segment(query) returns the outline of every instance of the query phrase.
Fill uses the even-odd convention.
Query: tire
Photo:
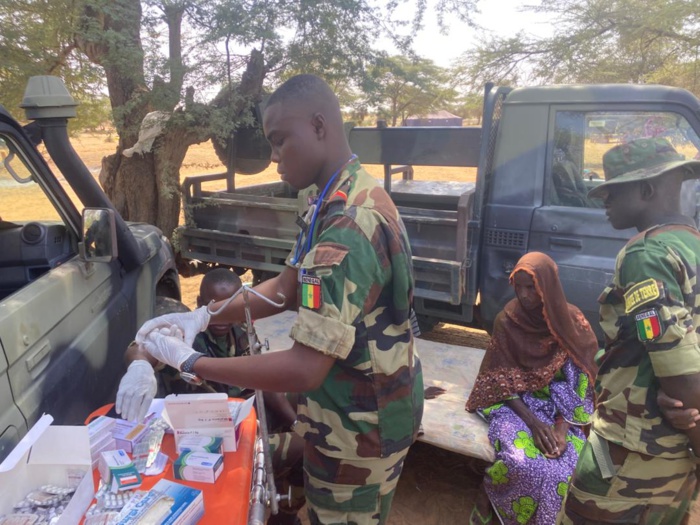
[[[437,318],[427,316],[423,315],[417,315],[418,326],[422,334],[426,334],[432,331],[440,322]]]
[[[170,313],[183,313],[191,311],[189,307],[177,300],[169,297],[157,296],[156,298],[154,310],[154,316],[156,317]]]

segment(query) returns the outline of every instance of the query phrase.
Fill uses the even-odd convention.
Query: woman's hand
[[[556,441],[556,445],[559,452],[555,455],[546,457],[553,459],[561,456],[565,451],[567,447],[567,443],[566,438],[568,433],[569,427],[569,423],[562,419],[561,420],[557,420],[553,426],[553,431]]]
[[[554,428],[534,417],[528,424],[533,437],[534,442],[538,449],[548,458],[557,458],[562,453],[559,449],[557,437],[555,435]]]

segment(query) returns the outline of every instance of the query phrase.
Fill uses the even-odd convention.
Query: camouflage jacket
[[[410,247],[405,229],[397,210],[387,193],[361,167],[359,161],[353,161],[342,172],[321,206],[312,246],[299,263],[298,316],[289,335],[296,341],[336,359],[321,387],[300,397],[297,430],[324,455],[346,459],[386,457],[409,446],[415,440],[423,409],[423,384],[420,362],[415,351],[409,313],[412,302],[413,279]]]
[[[229,334],[222,337],[215,337],[207,330],[197,335],[193,343],[193,349],[210,357],[235,357],[249,354],[247,339],[244,327],[233,326]],[[209,391],[185,382],[180,378],[178,370],[167,366],[161,372],[165,393],[186,393],[207,392]],[[231,397],[248,397],[254,391],[213,382],[207,382],[209,386],[219,392],[227,393]]]
[[[606,347],[596,381],[597,405],[591,426],[597,434],[628,449],[649,455],[673,458],[687,457],[688,443],[685,433],[675,429],[663,419],[656,401],[659,384],[657,378],[700,373],[700,348],[698,344],[697,328],[700,324],[700,295],[696,278],[700,269],[700,234],[692,225],[668,224],[653,227],[633,237],[618,255],[613,283],[600,296],[601,325],[606,335]]]

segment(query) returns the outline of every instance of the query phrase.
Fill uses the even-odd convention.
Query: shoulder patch
[[[301,277],[301,305],[310,309],[318,309],[321,305],[321,278],[312,275],[302,274]]]
[[[637,331],[638,339],[642,342],[647,342],[657,340],[662,334],[662,326],[658,310],[653,308],[641,312],[635,315],[635,324]]]
[[[663,286],[655,280],[651,278],[634,285],[624,293],[625,307],[625,313],[629,314],[639,307],[654,301],[662,296]]]

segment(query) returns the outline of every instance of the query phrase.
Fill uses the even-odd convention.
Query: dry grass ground
[[[395,498],[389,525],[462,525],[467,522],[484,468],[484,463],[417,442],[409,453]],[[103,134],[84,134],[73,139],[73,144],[80,156],[95,175],[99,172],[102,157],[114,151],[113,137]],[[452,344],[484,348],[488,341],[488,335],[482,331],[465,329],[459,326],[444,324],[425,336],[429,339]],[[182,179],[189,175],[220,172],[224,171],[209,143],[190,148],[182,167]],[[450,168],[418,168],[414,178],[421,180],[442,180],[473,181],[475,176],[474,170]],[[183,303],[195,308],[201,276],[181,279]],[[10,210],[24,209],[36,211],[37,202],[29,200],[20,202],[3,192],[0,196],[0,208],[4,215]],[[240,186],[277,180],[276,169],[272,166],[260,174],[237,177],[236,184]],[[690,525],[700,525],[700,511],[696,507]],[[382,168],[369,166],[369,171],[378,177],[382,176]]]

